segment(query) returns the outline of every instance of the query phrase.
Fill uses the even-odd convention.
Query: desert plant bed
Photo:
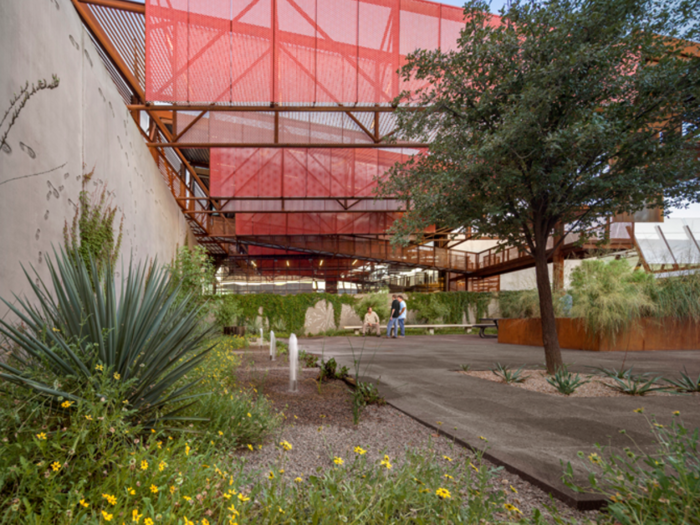
[[[628,395],[611,388],[617,384],[613,378],[587,374],[580,374],[581,378],[589,382],[578,387],[569,397],[623,397]],[[543,370],[523,370],[524,381],[519,383],[512,383],[508,385],[531,391],[562,397],[567,397],[559,392],[547,382],[547,373]],[[465,371],[459,370],[457,373],[498,383],[507,384],[491,371]],[[662,391],[656,391],[645,394],[647,396],[667,396],[674,395],[674,392]],[[700,398],[699,394],[691,394],[696,395]]]

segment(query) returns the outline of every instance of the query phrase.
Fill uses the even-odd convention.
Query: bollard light
[[[270,331],[270,360],[273,361],[276,359],[276,338],[274,332],[275,331]]]
[[[290,370],[289,375],[290,379],[289,392],[297,392],[297,381],[298,359],[298,347],[297,338],[295,334],[291,334],[289,338],[289,362]]]

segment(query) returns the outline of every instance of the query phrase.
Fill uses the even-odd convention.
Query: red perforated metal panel
[[[180,102],[217,102],[263,104],[388,104],[403,89],[414,89],[420,86],[415,82],[400,82],[397,72],[407,54],[417,49],[454,49],[463,21],[462,9],[422,0],[146,0],[146,96],[149,101]]]

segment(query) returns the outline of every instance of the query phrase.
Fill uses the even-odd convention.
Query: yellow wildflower
[[[85,508],[88,508],[89,506],[89,504],[83,499],[81,499],[79,503],[79,504]]]
[[[176,490],[176,487],[173,485],[171,485],[169,490],[170,490],[171,495],[172,493],[173,495]]]
[[[513,512],[518,514],[522,514],[522,513],[518,508],[513,505],[509,503],[505,503],[504,506],[504,508],[510,512]]]
[[[47,439],[47,435],[43,432],[36,435],[36,437],[40,440],[45,440]]]
[[[146,518],[144,522],[144,525],[153,525],[154,522],[153,521],[151,518]],[[191,521],[190,523],[192,523]],[[192,525],[194,525],[193,523]]]
[[[248,444],[247,447],[252,451],[254,451],[254,448],[252,444]]]
[[[139,514],[137,509],[134,509],[132,512],[132,522],[135,523],[139,523],[140,520],[142,516],[142,514]]]
[[[130,495],[135,495],[136,492],[135,491],[132,487],[128,487],[127,489],[127,493]]]
[[[443,455],[443,458],[448,461],[451,462],[452,460],[451,458],[445,455]]]
[[[304,480],[300,477],[298,477],[293,480],[298,483],[304,482],[302,481]]]
[[[187,456],[188,456],[190,452],[191,448],[188,443],[187,445],[186,443],[185,452]]]
[[[60,405],[64,408],[68,408],[74,403],[71,401],[65,401]]]
[[[644,412],[644,408],[637,408],[636,410],[635,408],[633,412],[638,413],[642,413]]]
[[[474,464],[470,462],[469,466],[476,472],[479,472],[479,470]]]
[[[248,412],[247,415],[247,417],[251,418],[252,416],[250,412]]]
[[[108,501],[111,505],[116,505],[117,501],[117,499],[114,495],[106,494],[102,494],[102,497]]]
[[[218,431],[218,435],[221,436],[223,436],[224,435],[222,431]]]
[[[104,519],[109,522],[110,521],[113,519],[113,515],[103,510],[102,513]]]
[[[592,463],[596,464],[600,464],[601,460],[600,456],[596,453],[593,453],[589,455],[588,458]]]
[[[483,436],[479,436],[479,439],[484,441],[488,441],[487,438],[486,438]]]
[[[678,416],[680,415],[680,411],[674,411],[673,414],[674,416]]]
[[[158,487],[153,484],[150,487],[151,492],[155,494],[156,493],[158,493],[159,489]]]
[[[353,451],[359,455],[363,455],[367,452],[359,446],[356,446]]]
[[[238,494],[238,498],[241,502],[245,502],[251,500],[249,499],[251,498],[247,497],[241,493]]]
[[[119,380],[121,377],[122,376],[118,373],[116,371],[113,375],[113,376],[115,380]]]
[[[148,460],[142,460],[141,463],[140,467],[143,471],[147,470],[149,465],[147,461]]]
[[[270,471],[268,477],[271,480],[275,478],[274,472]]]
[[[280,507],[278,507],[278,509],[279,513],[283,514],[286,512]]]
[[[388,469],[391,469],[392,467],[391,462],[390,464],[390,459],[388,455],[385,455],[383,460],[380,463],[380,465],[384,466]]]
[[[89,421],[92,421],[93,419],[91,415],[85,415],[85,419]]]
[[[293,446],[287,441],[282,441],[281,443],[280,441],[280,446],[286,451],[292,450]]]
[[[158,466],[159,471],[161,471],[161,472],[167,467],[167,463],[166,463],[163,461],[161,461]]]
[[[334,463],[337,465],[343,465],[344,463],[343,459],[339,457],[335,457],[334,459]]]
[[[53,471],[56,472],[56,471],[60,470],[61,466],[62,466],[60,462],[55,461],[50,465]]]
[[[99,364],[98,363],[95,367],[95,370],[99,371],[103,371],[103,365]]]
[[[436,491],[436,495],[442,499],[450,499],[451,495],[449,491],[445,488],[438,488]]]
[[[159,450],[162,449],[162,441],[157,441],[156,443],[157,447]]]
[[[447,479],[453,480],[454,479],[451,475],[447,474],[444,474],[444,477]]]
[[[518,490],[511,485],[510,488],[513,493],[518,493]]]

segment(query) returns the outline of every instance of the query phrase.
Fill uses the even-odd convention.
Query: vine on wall
[[[263,315],[268,321],[270,327],[281,327],[291,333],[303,333],[307,310],[316,306],[318,302],[324,300],[333,306],[335,326],[339,326],[342,307],[343,304],[354,305],[355,301],[352,296],[323,293],[307,293],[286,296],[271,294],[227,295],[214,299],[221,302],[217,310],[232,312],[230,316],[220,316],[220,323],[253,324],[259,315],[260,308],[263,307]]]
[[[462,324],[463,313],[469,314],[469,309],[474,307],[477,318],[485,317],[488,312],[488,305],[493,297],[493,293],[483,292],[441,292],[439,293],[411,293],[408,299],[407,307],[409,311],[415,311],[417,318],[433,322],[441,321],[445,324]]]
[[[79,195],[79,204],[70,226],[66,222],[64,226],[64,242],[66,251],[74,257],[81,257],[90,268],[90,258],[94,261],[100,275],[107,264],[114,264],[118,257],[121,245],[123,232],[123,215],[120,223],[118,235],[115,236],[114,223],[117,211],[116,206],[111,206],[108,197],[106,186],[102,189],[101,193],[92,195],[88,191],[88,185],[94,174],[94,170],[83,176],[82,189]]]

